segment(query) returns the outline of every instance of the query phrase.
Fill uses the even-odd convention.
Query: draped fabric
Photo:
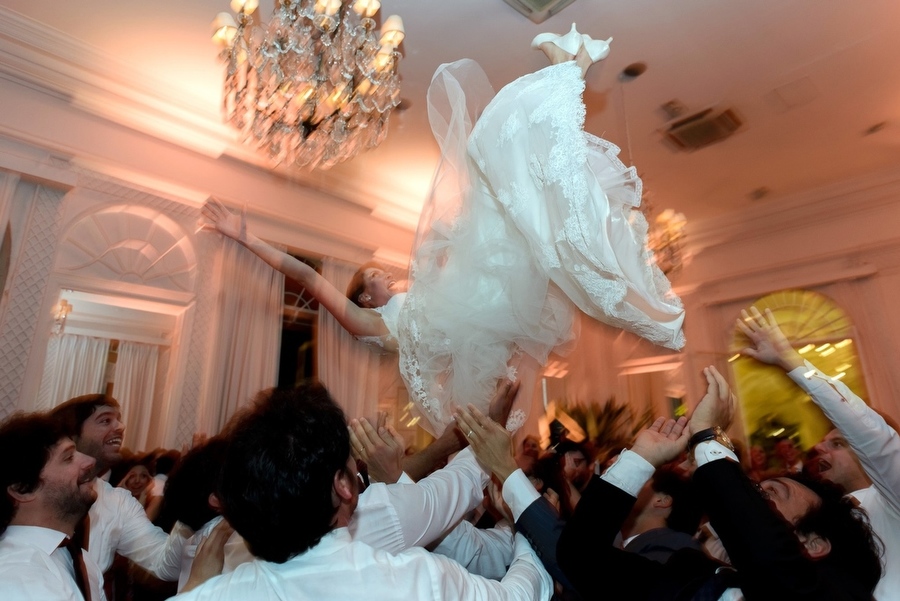
[[[48,410],[73,397],[88,394],[105,392],[105,376],[110,340],[79,335],[62,334],[58,336],[52,336],[48,344],[44,372],[36,405],[33,410]]]
[[[226,238],[221,256],[219,295],[213,324],[216,329],[208,373],[206,403],[200,422],[201,429],[208,434],[218,433],[233,414],[263,389],[275,386],[277,382],[284,288],[284,276],[259,259],[236,242]]]
[[[126,445],[133,450],[148,450],[148,435],[155,420],[166,419],[164,415],[154,414],[157,372],[159,350],[158,346],[127,341],[123,341],[119,344],[113,395],[120,403],[122,414],[122,421],[126,426]]]
[[[329,391],[334,399],[344,410],[348,418],[373,417],[377,414],[381,361],[379,355],[347,332],[329,312],[320,309],[318,319],[318,337],[317,352],[319,380]],[[344,290],[358,267],[327,257],[322,264],[322,276],[340,290]]]
[[[584,132],[583,78],[580,70],[572,60],[526,75],[506,86],[484,106],[491,90],[480,67],[470,59],[439,67],[428,93],[429,118],[442,152],[441,163],[420,221],[410,266],[411,284],[398,320],[400,369],[412,398],[437,434],[452,423],[452,410],[455,404],[474,403],[485,410],[499,379],[508,377],[510,362],[523,354],[544,365],[551,350],[561,351],[574,339],[573,323],[577,308],[596,319],[630,331],[655,343],[677,349],[684,345],[682,305],[646,248],[646,222],[639,210],[642,186],[635,169],[624,167],[613,144]]]

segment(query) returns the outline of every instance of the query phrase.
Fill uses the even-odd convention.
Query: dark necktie
[[[90,529],[90,520],[88,514],[76,527],[74,534],[68,542],[67,547],[72,558],[73,562],[76,584],[84,597],[85,601],[94,601],[91,595],[90,582],[87,569],[84,558],[84,551],[88,548]]]

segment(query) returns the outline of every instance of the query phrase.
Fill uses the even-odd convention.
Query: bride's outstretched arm
[[[273,247],[247,230],[245,214],[235,215],[217,199],[211,199],[204,204],[201,213],[205,221],[203,228],[215,230],[239,242],[272,267],[303,286],[328,310],[350,334],[362,336],[379,336],[388,333],[380,315],[374,311],[362,308],[352,302],[310,266],[288,254]]]

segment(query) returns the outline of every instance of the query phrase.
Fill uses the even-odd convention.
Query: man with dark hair
[[[121,421],[121,411],[118,401],[112,397],[101,394],[89,394],[70,399],[53,409],[50,414],[62,427],[66,435],[73,439],[79,447],[79,451],[96,459],[95,474],[102,475],[123,458],[121,452],[125,425]]]
[[[638,493],[634,507],[621,528],[623,550],[642,555],[664,564],[676,550],[686,548],[700,550],[702,545],[692,537],[699,526],[702,513],[689,479],[670,465],[658,468]]]
[[[93,561],[83,553],[76,538],[70,546],[62,543],[72,537],[96,497],[92,482],[93,459],[77,451],[72,440],[66,436],[55,421],[42,414],[17,414],[0,425],[0,456],[5,458],[0,464],[0,588],[4,601],[45,599],[80,600],[88,596],[94,601],[102,600],[102,573]]]
[[[86,550],[104,573],[110,568],[117,553],[123,555],[164,581],[176,581],[180,573],[182,548],[191,531],[178,523],[169,535],[151,523],[142,507],[126,489],[113,487],[101,477],[122,458],[121,452],[124,432],[119,404],[114,398],[100,394],[91,394],[73,398],[53,409],[50,414],[72,439],[80,452],[93,458],[96,462],[93,471],[97,500],[89,511],[90,535]]]
[[[864,513],[847,500],[789,478],[768,479],[757,487],[743,471],[723,430],[732,422],[734,399],[724,378],[711,366],[704,370],[708,391],[696,408],[690,422],[659,419],[649,428],[641,432],[630,450],[623,451],[618,460],[602,476],[593,479],[559,539],[557,551],[559,565],[577,589],[585,598],[598,598],[609,591],[610,582],[597,576],[598,564],[627,586],[628,599],[719,599],[722,594],[741,594],[746,601],[779,599],[808,600],[848,599],[869,600],[881,574],[878,550]],[[614,533],[635,502],[636,492],[656,467],[678,456],[687,448],[697,467],[692,479],[705,510],[732,561],[732,570],[696,551],[687,549],[675,552],[664,565],[613,547]],[[591,546],[597,551],[584,553]]]
[[[460,600],[489,598],[503,600],[549,598],[552,584],[524,539],[517,537],[515,557],[503,581],[489,580],[470,574],[456,562],[417,548],[392,555],[352,539],[348,527],[358,501],[359,485],[344,414],[320,385],[306,385],[292,390],[273,390],[231,428],[218,496],[225,516],[258,559],[238,566],[233,572],[212,579],[178,599],[233,599],[332,598],[337,599],[366,598],[372,601],[401,599]]]
[[[871,408],[838,379],[830,377],[805,360],[792,346],[780,328],[773,314],[767,309],[763,315],[754,307],[748,312],[744,312],[737,325],[748,337],[752,345],[741,352],[763,363],[778,366],[805,392],[835,426],[816,447],[818,476],[839,486],[867,511],[873,530],[883,544],[885,569],[875,592],[877,600],[900,600],[900,481],[900,435],[880,414]]]

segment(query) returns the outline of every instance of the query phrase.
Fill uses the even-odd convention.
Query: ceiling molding
[[[222,124],[218,115],[212,115],[196,100],[179,93],[176,98],[161,94],[169,88],[165,82],[154,81],[113,56],[66,36],[62,33],[0,6],[0,73],[15,81],[65,100],[87,112],[213,157],[221,156],[227,146],[234,143],[234,134]]]
[[[900,194],[900,170],[892,169],[805,191],[797,194],[768,199],[756,206],[749,207],[742,211],[700,221],[688,222],[688,244],[693,255],[722,246],[776,235],[780,232],[793,232],[800,228],[808,228],[824,222],[829,222],[887,205],[895,205]]]

